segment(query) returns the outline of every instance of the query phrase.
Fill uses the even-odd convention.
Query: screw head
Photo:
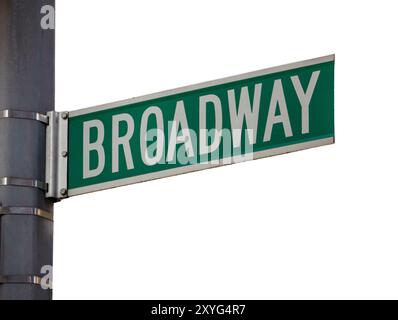
[[[64,158],[68,156],[68,152],[67,151],[63,151],[61,154],[63,158],[64,156]]]
[[[64,188],[60,190],[60,194],[65,197],[66,195],[67,197],[68,191],[67,193],[67,189]]]
[[[68,119],[69,115],[69,113],[67,112],[62,112],[61,116],[63,120],[64,118],[64,120]]]

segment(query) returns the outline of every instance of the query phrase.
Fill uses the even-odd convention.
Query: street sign
[[[72,196],[208,168],[300,150],[334,143],[334,55],[323,57],[168,91],[96,107],[70,112],[68,118],[67,154],[67,195]]]

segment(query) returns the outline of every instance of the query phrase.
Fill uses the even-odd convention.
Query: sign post
[[[333,143],[334,139],[334,55],[327,56],[196,85],[96,107],[70,112],[68,116],[68,125],[57,131],[59,136],[64,137],[63,144],[69,158],[58,169],[58,177],[63,177],[63,186],[55,189],[64,190],[64,196],[71,196],[228,164],[290,152]]]
[[[0,300],[47,300],[53,298],[50,281],[53,256],[53,200],[45,197],[47,186],[45,182],[46,130],[48,123],[47,112],[54,109],[54,44],[55,40],[54,23],[54,0],[32,0],[26,1],[0,0]]]

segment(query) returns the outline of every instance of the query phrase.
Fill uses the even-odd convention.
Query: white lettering
[[[307,88],[305,93],[303,89],[300,80],[298,76],[292,76],[291,79],[300,102],[302,110],[302,134],[309,133],[309,105],[316,85],[320,72],[321,71],[316,71],[312,73],[310,81]]]
[[[221,102],[219,98],[215,95],[207,95],[205,96],[201,96],[199,104],[200,106],[199,111],[200,117],[199,121],[200,139],[200,154],[206,154],[211,153],[216,150],[219,146],[221,141],[222,123],[222,111]],[[207,130],[207,114],[206,110],[209,102],[213,105],[215,113],[215,127],[212,131]],[[213,141],[209,146],[208,141],[208,132],[214,133]]]
[[[292,136],[292,131],[288,113],[287,108],[286,102],[283,90],[282,81],[280,80],[275,80],[274,83],[271,99],[270,106],[267,119],[266,128],[264,136],[264,142],[270,141],[272,133],[273,127],[275,124],[282,123],[284,129],[285,137],[289,137]],[[276,116],[276,109],[279,104],[280,115]]]
[[[228,90],[229,109],[230,111],[231,127],[233,135],[233,144],[234,148],[239,148],[241,144],[241,136],[243,123],[243,119],[246,119],[247,128],[253,130],[253,134],[249,140],[251,144],[255,144],[256,140],[260,103],[262,84],[256,84],[255,87],[253,106],[251,106],[249,94],[248,87],[242,87],[239,101],[238,112],[236,105],[235,90]]]
[[[163,116],[162,112],[160,108],[155,106],[153,106],[145,110],[142,117],[141,124],[141,154],[143,162],[147,165],[152,166],[158,163],[161,159],[164,151],[165,143]],[[153,114],[156,118],[157,127],[156,132],[157,141],[152,145],[156,145],[156,155],[150,157],[148,150],[147,142],[155,137],[149,137],[149,134],[147,130],[149,116]],[[155,133],[155,130],[150,129],[151,133]]]
[[[102,173],[105,165],[105,154],[103,146],[104,136],[104,127],[103,123],[99,120],[91,120],[83,123],[83,178],[85,179],[95,177]],[[90,170],[90,153],[93,151],[97,152],[98,158],[98,163],[96,168]],[[97,141],[90,143],[90,132],[92,128],[97,128]]]
[[[134,120],[131,115],[127,114],[120,114],[112,117],[112,172],[114,173],[119,172],[119,146],[122,146],[123,148],[127,169],[130,170],[134,168],[134,165],[131,152],[130,141],[133,135],[134,131]],[[127,125],[127,131],[125,135],[121,137],[119,135],[120,122],[125,122]]]
[[[174,119],[171,125],[171,132],[169,142],[167,160],[169,162],[173,161],[176,148],[176,145],[183,143],[185,147],[188,157],[194,157],[194,151],[188,125],[185,111],[184,102],[181,100],[177,102]],[[181,125],[181,135],[178,135],[178,130]]]

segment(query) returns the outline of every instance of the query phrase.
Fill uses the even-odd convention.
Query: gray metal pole
[[[51,28],[42,28],[42,20],[44,15],[43,6],[55,6],[55,0],[0,0],[0,299],[26,299],[31,300],[52,299],[52,290],[45,290],[40,286],[42,266],[52,266],[53,254],[53,223],[51,219],[53,211],[53,202],[45,198],[45,166],[46,130],[45,117],[39,116],[54,109],[55,30]]]

